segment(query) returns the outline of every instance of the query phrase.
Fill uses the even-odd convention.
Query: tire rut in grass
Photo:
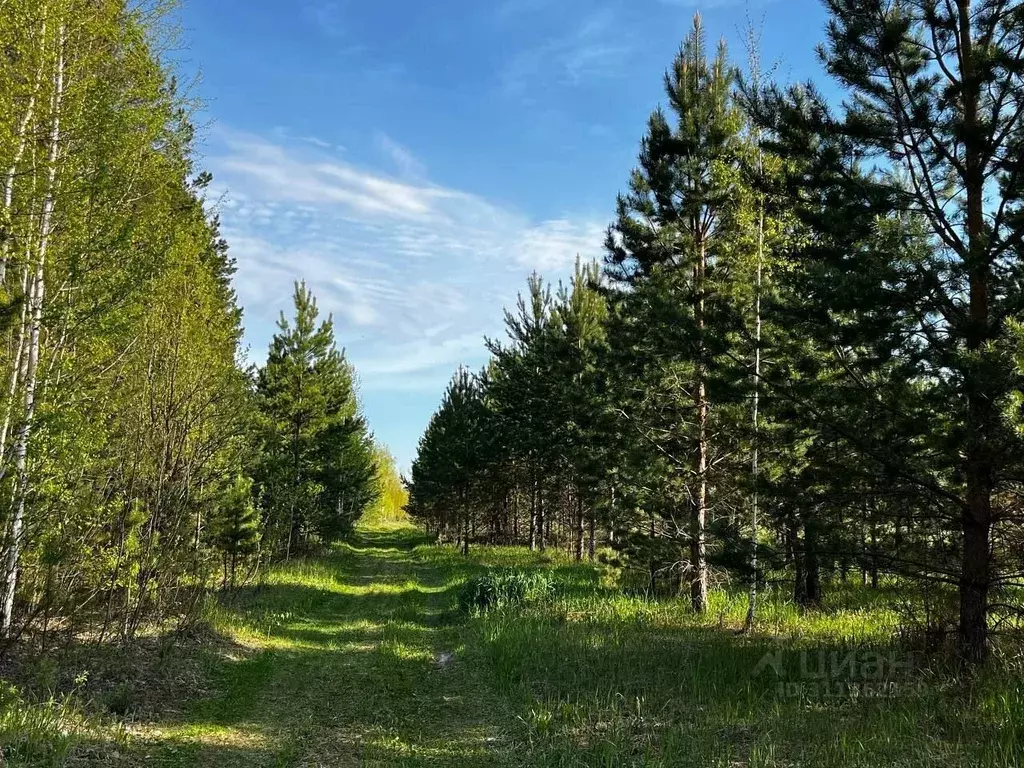
[[[390,546],[386,538],[349,549],[350,555],[341,559],[338,578],[342,599],[329,605],[332,615],[318,615],[313,621],[328,630],[320,635],[319,650],[281,665],[261,705],[279,714],[290,752],[278,754],[282,765],[511,765],[502,726],[511,719],[477,668],[463,658],[464,628],[453,622],[453,593],[443,586],[449,580],[441,565],[421,558],[413,548]],[[353,633],[353,623],[363,629]]]

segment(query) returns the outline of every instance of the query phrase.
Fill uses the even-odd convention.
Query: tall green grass
[[[863,595],[839,595],[822,612],[806,613],[776,594],[763,602],[756,633],[739,634],[746,608],[745,595],[716,592],[707,615],[693,616],[683,600],[653,600],[619,594],[564,595],[520,611],[483,614],[474,621],[481,651],[504,695],[518,701],[532,765],[573,766],[864,766],[1016,766],[1024,756],[1024,689],[1019,664],[1003,662],[975,679],[938,660],[920,658],[886,689],[856,678],[823,684],[805,678],[797,660],[806,659],[811,673],[819,660],[871,659],[875,653],[905,661],[895,612]],[[779,655],[788,661],[783,677],[758,665]]]
[[[472,576],[464,582],[458,593],[459,608],[466,613],[477,613],[493,609],[509,609],[549,600],[555,595],[557,584],[550,572],[542,571],[506,570],[508,571],[490,571],[478,576]]]
[[[117,753],[117,746],[124,743],[124,730],[103,722],[95,716],[86,712],[76,695],[52,696],[37,702],[28,701],[13,685],[2,684],[0,691],[0,765],[30,768],[59,768],[66,765],[74,752],[89,751],[90,742],[97,742],[94,751],[107,756]]]
[[[830,584],[822,610],[802,611],[780,589],[764,592],[754,632],[742,633],[747,595],[723,589],[712,592],[708,613],[694,616],[686,599],[642,596],[619,588],[615,570],[578,562],[558,552],[537,553],[521,548],[474,546],[466,558],[453,547],[433,545],[423,533],[402,522],[378,521],[322,556],[274,566],[256,584],[223,593],[207,605],[208,633],[201,638],[209,672],[187,701],[167,703],[181,713],[167,722],[138,722],[131,740],[104,702],[39,690],[34,698],[10,688],[0,690],[0,746],[7,766],[284,766],[321,765],[702,766],[781,768],[1012,766],[1024,764],[1024,662],[1005,647],[991,666],[973,676],[936,656],[916,655],[885,696],[867,695],[852,667],[829,671],[824,680],[848,685],[839,695],[818,688],[818,678],[806,679],[800,660],[830,653],[840,660],[871,654],[902,656],[908,649],[908,617],[926,601],[899,599],[894,586],[875,591],[852,584]]]

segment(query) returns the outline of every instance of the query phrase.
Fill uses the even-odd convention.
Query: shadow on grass
[[[220,766],[689,765],[827,766],[1010,765],[1024,733],[1024,696],[1001,689],[975,689],[966,697],[948,685],[893,699],[856,700],[781,693],[772,668],[757,669],[766,654],[786,651],[783,664],[800,676],[799,649],[814,648],[814,640],[737,635],[689,617],[682,602],[638,600],[601,591],[598,570],[515,548],[474,548],[467,559],[452,548],[426,545],[427,537],[414,529],[363,530],[324,556],[274,568],[263,585],[223,595],[216,623],[224,634],[189,651],[202,665],[186,702],[170,701],[160,713],[139,723],[132,746],[100,739],[79,744],[75,765]],[[561,587],[555,601],[467,620],[454,608],[462,579],[490,569],[547,567]]]
[[[435,539],[418,528],[407,526],[396,526],[382,529],[357,528],[349,538],[350,545],[357,547],[410,550],[418,546],[432,543]]]
[[[895,640],[864,644],[827,638],[780,638],[761,635],[745,636],[701,623],[676,601],[645,601],[604,596],[586,600],[568,600],[527,611],[488,614],[476,625],[478,642],[503,693],[526,714],[533,765],[634,765],[886,766],[1017,765],[1024,751],[1019,723],[1024,723],[1024,690],[1005,681],[964,691],[949,671],[915,666]]]
[[[465,627],[454,606],[460,579],[480,566],[457,555],[422,546],[426,537],[414,529],[363,531],[324,557],[292,563],[274,570],[265,584],[223,595],[218,623],[248,649],[209,654],[206,674],[215,692],[180,711],[154,720],[147,729],[160,735],[146,744],[146,765],[476,765],[503,764],[506,756],[501,735],[505,718],[492,690],[477,679],[473,664],[463,653]],[[259,746],[218,745],[218,740],[228,741],[257,734]]]

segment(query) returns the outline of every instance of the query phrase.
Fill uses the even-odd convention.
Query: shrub
[[[556,592],[556,581],[549,572],[542,571],[505,570],[493,571],[468,579],[460,589],[458,600],[460,609],[466,612],[475,612],[514,607],[549,600]]]

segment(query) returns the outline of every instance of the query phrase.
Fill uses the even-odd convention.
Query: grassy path
[[[225,634],[237,638],[238,647],[227,647],[211,664],[216,694],[187,707],[177,722],[165,722],[145,731],[135,759],[147,765],[182,766],[512,765],[509,730],[517,721],[489,684],[482,663],[463,647],[464,625],[455,622],[454,603],[460,576],[473,566],[441,548],[415,548],[421,534],[408,528],[361,530],[352,543],[338,548],[332,556],[276,571],[265,586],[245,594],[222,612]]]
[[[218,641],[197,644],[207,669],[183,687],[188,699],[160,706],[161,718],[131,728],[132,737],[101,744],[90,761],[87,748],[70,765],[255,768],[265,766],[316,768],[331,766],[554,766],[561,768],[640,766],[740,768],[935,768],[1024,765],[1024,685],[1015,667],[970,680],[942,667],[916,669],[885,696],[833,693],[838,673],[823,679],[810,672],[819,658],[843,658],[851,685],[874,682],[873,663],[881,652],[899,654],[891,611],[870,607],[870,593],[835,588],[828,609],[804,614],[778,595],[766,595],[757,634],[736,634],[745,612],[745,594],[715,591],[709,614],[695,617],[679,599],[648,600],[619,589],[601,589],[601,569],[518,548],[478,547],[465,559],[453,547],[423,545],[423,535],[411,527],[362,527],[353,540],[324,557],[273,568],[260,588],[240,592],[212,618]],[[555,598],[470,618],[456,612],[457,590],[470,573],[506,567],[546,569],[559,585]],[[781,666],[765,667],[766,654]]]

